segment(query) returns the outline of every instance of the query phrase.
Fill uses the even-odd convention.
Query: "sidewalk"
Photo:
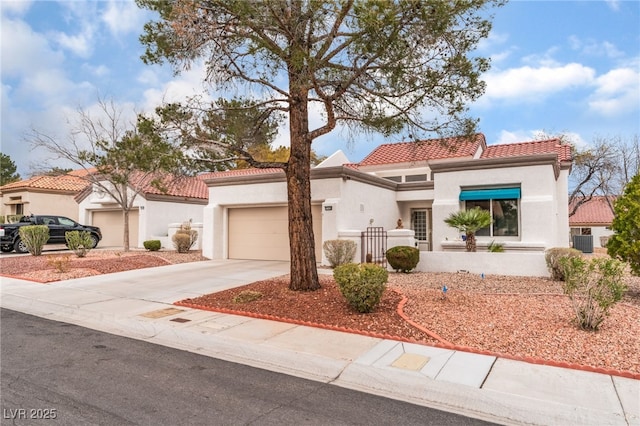
[[[640,425],[640,381],[602,374],[531,364],[510,360],[297,325],[173,306],[173,302],[288,273],[289,266],[287,262],[223,260],[174,265],[58,282],[46,285],[2,277],[0,307],[218,358],[445,410],[504,424],[569,425]]]

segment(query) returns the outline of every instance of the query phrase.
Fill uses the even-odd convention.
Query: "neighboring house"
[[[580,236],[592,236],[593,240],[593,247],[604,247],[609,236],[613,234],[611,226],[614,216],[613,210],[614,200],[612,197],[596,196],[590,200],[580,205],[572,216],[569,217],[570,231],[572,237],[576,235]],[[573,205],[570,205],[571,212]]]
[[[0,188],[1,200],[0,209],[0,215],[4,216],[15,215],[45,214],[65,216],[78,221],[78,206],[74,198],[90,184],[80,177],[87,173],[83,170],[77,170],[64,175],[53,176],[43,175],[7,184]]]
[[[502,263],[500,272],[515,275],[547,275],[543,251],[550,247],[569,247],[568,198],[568,175],[571,165],[571,149],[556,139],[503,145],[487,145],[484,135],[478,134],[471,138],[456,138],[380,145],[358,164],[350,164],[340,150],[311,171],[312,212],[317,258],[327,264],[322,252],[323,241],[341,238],[355,240],[360,248],[356,261],[363,260],[370,237],[361,240],[361,233],[369,227],[384,228],[388,236],[388,245],[417,245],[421,251],[419,270],[462,270],[492,273],[493,264]],[[204,212],[203,256],[214,259],[227,258],[289,260],[286,180],[280,169],[246,169],[211,173],[202,176],[209,187],[209,203]],[[463,252],[464,244],[458,232],[443,222],[450,213],[476,206],[490,210],[494,218],[493,226],[478,233],[478,247],[482,252],[492,240],[503,244],[508,255],[499,262],[487,262],[487,256],[502,256],[494,253],[473,253],[473,259]],[[405,229],[396,230],[400,218]]]
[[[191,222],[192,228],[197,230],[199,235],[195,248],[199,248],[202,240],[202,222],[203,208],[208,202],[207,185],[198,177],[165,178],[162,183],[162,191],[153,185],[151,177],[141,175],[132,185],[142,189],[135,198],[132,209],[129,214],[129,243],[132,248],[142,248],[145,240],[160,240],[163,247],[172,248],[171,235],[182,223]],[[103,235],[100,247],[123,246],[124,222],[122,209],[108,194],[96,184],[77,195],[76,200],[79,205],[80,222],[100,227]],[[134,190],[130,189],[132,195]]]

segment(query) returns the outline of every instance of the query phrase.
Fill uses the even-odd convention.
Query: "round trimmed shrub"
[[[352,263],[348,263],[336,267],[334,270],[334,278],[342,295],[350,306],[360,313],[367,313],[372,312],[379,303],[386,287],[386,283],[388,279],[388,273],[386,269],[378,265],[372,264],[363,264],[359,265]]]
[[[416,248],[408,246],[396,246],[386,251],[386,258],[390,266],[397,272],[402,272],[407,273],[416,268],[419,261],[419,250]]]
[[[161,247],[161,241],[159,240],[148,240],[143,242],[144,248],[150,251],[159,251]]]

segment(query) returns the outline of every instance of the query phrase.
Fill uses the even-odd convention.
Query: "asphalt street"
[[[95,331],[90,329],[2,309],[0,313],[0,367],[2,424],[66,424],[127,425],[131,424],[274,425],[481,425],[489,423],[416,405],[350,390],[333,385],[315,382],[136,340]]]

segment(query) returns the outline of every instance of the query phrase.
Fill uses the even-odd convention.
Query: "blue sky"
[[[627,139],[640,133],[640,1],[512,1],[497,11],[491,36],[480,45],[479,54],[492,58],[492,69],[482,77],[488,83],[485,95],[471,106],[471,115],[480,118],[479,130],[485,134],[489,144],[532,140],[538,131],[569,134],[578,145],[587,146],[594,137],[620,136]],[[36,128],[64,142],[69,136],[69,119],[75,119],[78,108],[95,112],[98,96],[112,100],[133,117],[135,112],[150,111],[164,100],[176,100],[202,92],[202,67],[196,67],[176,77],[168,66],[145,66],[139,58],[143,51],[138,41],[143,25],[152,16],[136,7],[134,1],[22,1],[0,0],[1,23],[1,151],[11,156],[24,178],[45,161],[42,153],[32,150],[25,138],[31,128]],[[314,148],[319,154],[329,155],[341,148],[353,162],[359,161],[379,143],[398,141],[365,135],[348,141],[345,133],[337,130],[315,141]],[[287,144],[285,133],[276,142]],[[47,160],[49,166],[65,164]]]

